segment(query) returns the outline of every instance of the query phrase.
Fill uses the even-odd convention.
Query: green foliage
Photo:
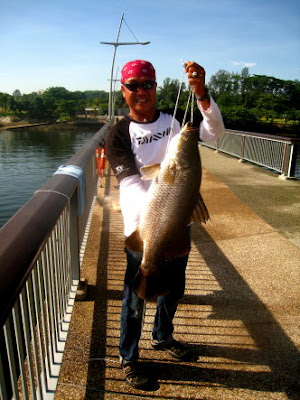
[[[218,98],[221,94],[230,94],[233,92],[234,76],[234,75],[224,70],[219,70],[216,74],[211,77],[209,84],[209,88],[211,93],[214,98]]]
[[[67,100],[61,99],[63,100],[56,101],[56,111],[60,119],[64,120],[69,119],[70,119],[75,116],[76,112],[76,109],[77,105],[75,100]]]
[[[163,82],[163,86],[157,88],[157,105],[160,110],[165,110],[174,109],[180,84],[179,80],[175,79],[176,80],[171,80],[170,78],[166,78]],[[184,91],[185,87],[185,86],[181,87]]]
[[[23,96],[17,88],[11,97],[8,93],[0,93],[0,112],[10,112],[26,114],[27,117],[31,119],[42,120],[66,120],[73,119],[75,116],[77,111],[84,113],[85,107],[92,107],[98,110],[99,113],[107,113],[108,92],[102,91],[89,91],[81,92],[79,91],[71,92],[63,87],[50,87],[42,93],[33,92],[29,94],[23,94]]]
[[[299,81],[287,81],[263,75],[256,75],[250,76],[248,68],[244,68],[240,74],[230,73],[227,71],[221,70],[212,76],[208,84],[209,90],[212,95],[220,107],[226,126],[238,129],[259,129],[259,123],[263,121],[272,123],[278,126],[286,124],[285,129],[298,122],[297,117],[299,109],[300,99],[300,85]],[[281,124],[277,121],[281,119]]]
[[[243,105],[238,105],[236,106],[232,105],[230,106],[224,106],[220,107],[225,125],[229,125],[235,129],[248,129],[248,127],[256,125],[257,121],[257,117],[255,112],[253,109],[249,109]]]
[[[207,85],[210,93],[217,102],[224,118],[225,126],[237,129],[257,130],[260,122],[285,125],[285,127],[299,126],[300,120],[300,81],[283,80],[263,75],[256,75],[250,76],[248,68],[243,68],[240,73],[232,73],[225,70],[220,70],[211,77]],[[77,112],[83,112],[85,107],[92,107],[96,114],[107,114],[109,95],[106,91],[92,90],[71,92],[63,87],[50,87],[43,93],[21,94],[17,88],[11,97],[8,93],[0,93],[0,113],[12,113],[26,115],[30,118],[41,120],[73,119]],[[177,98],[180,82],[176,79],[166,78],[161,86],[157,88],[157,106],[160,110],[173,113]],[[184,114],[190,90],[183,84],[179,100],[177,116],[180,120]],[[124,100],[120,89],[114,95],[115,113],[124,106]],[[201,118],[200,112],[196,111],[195,120]]]

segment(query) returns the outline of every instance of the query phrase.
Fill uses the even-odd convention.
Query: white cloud
[[[252,67],[256,66],[256,63],[250,62],[241,62],[233,61],[232,64],[234,66]]]

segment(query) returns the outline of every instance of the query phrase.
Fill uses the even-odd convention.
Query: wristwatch
[[[196,95],[196,99],[199,101],[203,101],[210,98],[209,93],[207,89],[207,87],[205,93],[203,97],[200,97]]]

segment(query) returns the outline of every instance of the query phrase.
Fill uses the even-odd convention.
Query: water
[[[36,190],[43,186],[46,181],[50,178],[60,165],[62,165],[81,148],[87,140],[96,133],[97,129],[90,131],[84,128],[80,130],[67,130],[63,128],[45,129],[32,128],[30,129],[4,130],[0,131],[0,227],[24,204],[27,202]]]

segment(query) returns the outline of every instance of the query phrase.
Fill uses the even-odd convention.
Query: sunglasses
[[[122,85],[126,87],[130,92],[134,91],[134,92],[138,90],[138,88],[140,88],[147,91],[152,89],[156,86],[156,82],[151,80],[147,81],[146,81],[139,83],[135,82],[131,83],[123,83]]]

